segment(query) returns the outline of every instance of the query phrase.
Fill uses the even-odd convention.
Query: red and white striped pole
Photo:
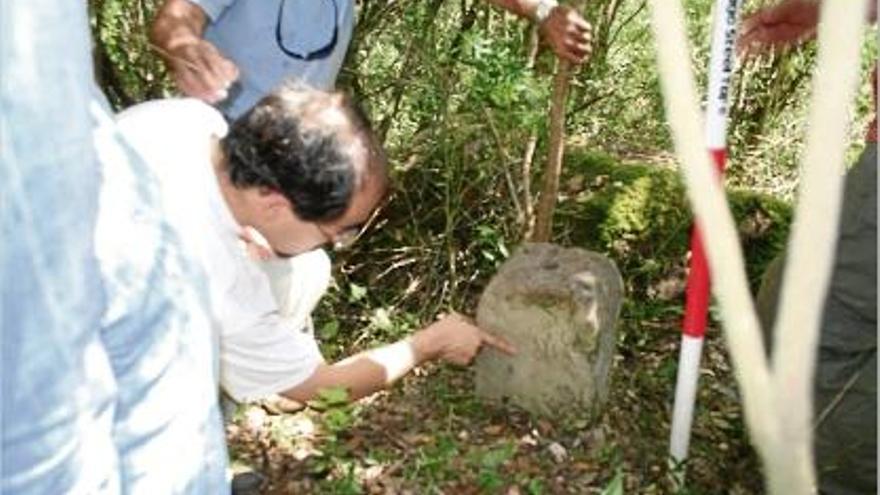
[[[686,299],[670,441],[670,454],[677,463],[687,459],[703,342],[705,333],[710,295],[710,281],[708,265],[699,230],[695,225],[692,231],[690,268],[687,282]],[[726,132],[730,82],[734,67],[738,16],[742,0],[716,0],[714,25],[712,38],[705,124],[708,148],[721,176],[726,164]]]

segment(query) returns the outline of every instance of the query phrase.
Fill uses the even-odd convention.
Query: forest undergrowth
[[[618,325],[609,406],[594,425],[581,418],[535,418],[508,404],[484,404],[475,397],[471,370],[438,365],[421,368],[391,389],[353,404],[332,392],[294,413],[281,413],[261,405],[240,406],[228,428],[229,450],[237,471],[252,472],[253,493],[403,494],[684,493],[760,493],[762,475],[744,426],[737,388],[713,306],[702,364],[690,459],[686,466],[671,466],[666,454],[679,343],[691,216],[674,160],[665,121],[645,0],[590,0],[584,13],[594,26],[593,56],[573,77],[566,115],[567,148],[553,229],[553,243],[599,251],[614,260],[624,277],[626,294]],[[544,48],[534,46],[531,27],[476,0],[399,2],[391,0],[358,0],[357,29],[339,83],[365,107],[391,158],[393,191],[358,242],[348,251],[334,253],[334,282],[315,315],[316,331],[328,360],[401,338],[450,309],[472,314],[481,291],[498,267],[523,241],[545,162],[550,90],[555,58]],[[725,183],[746,259],[749,283],[756,291],[764,268],[785,246],[795,196],[815,47],[807,47],[739,63],[733,84],[729,134],[731,159]],[[160,0],[90,0],[97,76],[115,108],[176,94],[160,62],[146,41],[147,26]],[[712,1],[686,0],[685,5],[698,85],[705,86]],[[870,107],[869,79],[864,76],[853,114],[850,159],[856,155]],[[876,58],[875,31],[869,31],[863,49],[864,75]],[[746,13],[765,2],[745,1]]]

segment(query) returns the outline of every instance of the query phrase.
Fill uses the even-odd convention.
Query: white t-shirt
[[[253,400],[286,390],[304,381],[324,361],[314,339],[308,330],[307,318],[318,299],[313,297],[305,304],[283,300],[281,305],[297,307],[297,312],[281,314],[269,278],[259,264],[248,257],[239,236],[239,227],[223,198],[211,160],[212,141],[226,135],[228,125],[217,110],[195,99],[168,99],[142,103],[118,114],[118,127],[157,176],[165,209],[170,216],[169,220],[186,246],[201,262],[208,279],[211,308],[220,329],[220,384],[235,400]],[[311,254],[299,260],[317,263],[323,263],[317,256]],[[287,291],[296,300],[298,291]],[[299,280],[299,284],[310,285],[308,280]]]

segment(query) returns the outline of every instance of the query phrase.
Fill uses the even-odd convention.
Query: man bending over
[[[510,353],[510,346],[456,315],[448,316],[394,344],[367,351],[331,365],[325,362],[311,333],[309,315],[327,287],[330,263],[320,246],[344,244],[355,236],[385,195],[387,184],[386,159],[361,112],[344,95],[288,85],[268,95],[228,127],[220,112],[195,99],[176,99],[143,103],[118,115],[121,131],[147,160],[158,178],[164,203],[184,241],[200,259],[200,268],[207,274],[212,310],[220,328],[221,386],[236,400],[255,400],[279,394],[298,401],[310,400],[323,387],[345,387],[354,399],[384,388],[423,361],[438,359],[467,365],[485,343]],[[256,238],[264,241],[276,259],[261,264],[248,256],[246,247]]]

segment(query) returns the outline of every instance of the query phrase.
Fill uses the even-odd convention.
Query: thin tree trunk
[[[535,227],[528,239],[534,242],[549,242],[552,235],[552,222],[556,204],[564,153],[565,129],[565,110],[572,67],[570,63],[562,59],[558,59],[556,72],[553,83],[553,91],[551,99],[550,122],[550,128],[548,148],[548,159],[544,174],[543,186],[535,214]],[[579,12],[583,10],[581,2],[573,2],[572,7]]]
[[[531,191],[531,172],[534,155],[537,146],[538,136],[536,131],[532,131],[529,136],[526,145],[521,166],[522,182],[522,192],[523,216],[520,220],[521,224],[523,238],[531,239],[534,226],[535,217]]]
[[[531,188],[531,173],[534,156],[538,140],[538,134],[536,130],[531,130],[528,137],[521,164],[522,188],[522,203],[523,207],[522,218],[518,218],[521,228],[522,238],[529,239],[531,237],[534,226],[534,209]],[[539,53],[539,35],[536,26],[532,25],[530,28],[526,67],[531,70],[534,71],[538,53]]]
[[[565,106],[567,97],[571,67],[569,62],[559,59],[556,73],[554,77],[550,116],[550,133],[549,138],[548,161],[545,170],[542,190],[537,207],[535,221],[535,227],[530,238],[531,242],[547,242],[551,239],[552,229],[552,221],[556,204],[564,152],[564,140]]]

